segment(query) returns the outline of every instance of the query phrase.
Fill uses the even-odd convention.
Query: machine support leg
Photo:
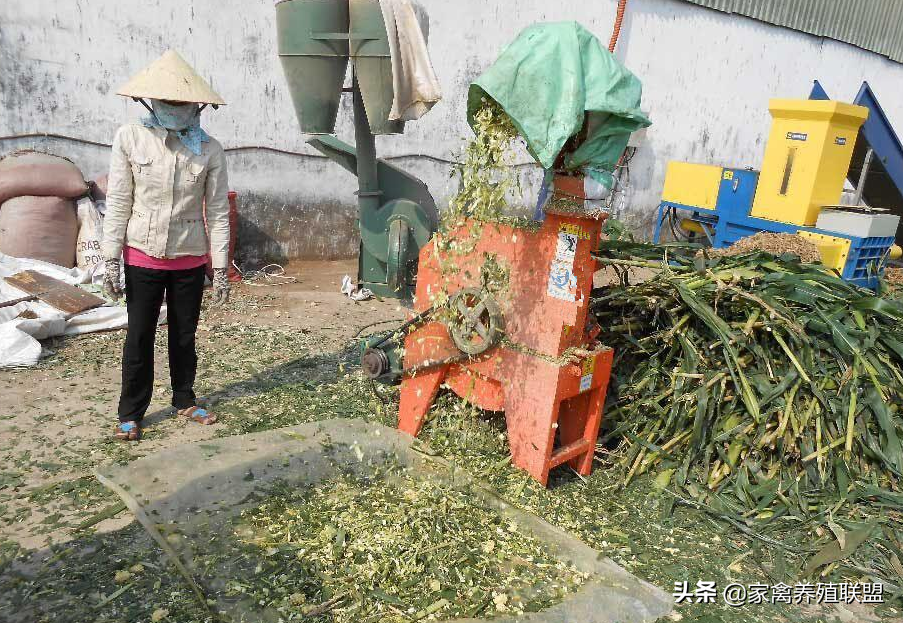
[[[447,376],[448,366],[438,368],[420,373],[415,376],[405,378],[402,383],[399,410],[399,430],[416,437],[421,431],[425,418],[431,406],[441,384]]]
[[[666,206],[662,204],[659,206],[657,218],[656,223],[654,229],[653,241],[656,245],[660,243],[661,234],[661,230],[665,216]]]
[[[560,399],[554,392],[547,389],[557,387],[558,375],[558,366],[540,361],[529,361],[515,370],[505,394],[505,414],[513,465],[525,470],[543,485],[547,484],[561,404]]]
[[[715,241],[714,237],[711,232],[712,230],[710,227],[704,224],[700,223],[704,233],[710,245],[713,247],[715,246]]]
[[[544,404],[529,405],[520,400],[508,401],[506,396],[505,414],[513,465],[526,471],[538,481],[545,486],[552,466],[550,462],[555,438],[555,429],[552,425],[558,420],[558,405],[552,396],[545,397]],[[541,419],[536,417],[536,413],[542,413]]]
[[[597,438],[602,416],[603,402],[607,388],[603,386],[565,401],[561,406],[559,415],[560,443],[562,447],[571,446],[583,441],[585,450],[567,461],[568,465],[582,475],[589,475],[592,470],[592,464],[595,453],[595,442]]]

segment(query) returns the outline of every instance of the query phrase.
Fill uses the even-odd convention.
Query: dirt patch
[[[201,327],[212,324],[237,322],[262,326],[323,331],[332,346],[342,344],[366,323],[395,319],[403,323],[407,311],[397,300],[376,298],[361,302],[354,302],[340,292],[343,276],[357,274],[357,260],[315,261],[294,263],[287,267],[285,275],[295,281],[279,280],[272,285],[263,280],[237,284],[233,290],[234,297],[224,309],[205,309]]]
[[[137,445],[110,440],[115,423],[120,381],[120,363],[125,331],[117,331],[44,341],[47,355],[36,368],[0,371],[0,542],[5,538],[27,548],[41,547],[53,542],[66,542],[74,536],[72,529],[112,503],[106,491],[93,480],[93,468],[109,462],[126,462],[171,445],[202,441],[219,434],[226,424],[203,427],[174,416],[170,407],[169,376],[166,348],[167,326],[160,326],[156,337],[154,395],[145,420],[145,438]],[[344,274],[356,274],[356,260],[335,262],[300,262],[287,269],[296,282],[275,286],[234,284],[231,301],[223,308],[204,307],[197,335],[199,358],[196,391],[218,411],[218,404],[254,391],[255,387],[317,375],[336,374],[335,365],[318,372],[319,356],[342,349],[357,334],[393,326],[391,321],[404,319],[405,311],[396,300],[352,301],[338,291]],[[96,525],[99,530],[116,530],[131,521],[131,514],[123,513]],[[291,366],[304,358],[304,365]],[[390,321],[373,327],[366,325]]]
[[[741,239],[729,247],[718,249],[707,249],[699,251],[698,255],[706,255],[711,258],[736,256],[759,252],[766,252],[777,256],[787,253],[798,255],[803,263],[815,263],[820,261],[820,255],[817,245],[795,234],[783,234],[767,232],[761,232]]]
[[[903,268],[887,268],[884,274],[884,279],[887,283],[889,285],[896,290],[899,290],[903,285]]]

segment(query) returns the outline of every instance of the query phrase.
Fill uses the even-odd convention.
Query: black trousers
[[[125,265],[128,326],[122,361],[122,391],[118,409],[119,421],[141,421],[151,401],[154,376],[154,345],[156,329],[162,303],[165,295],[167,305],[169,367],[173,394],[172,405],[178,409],[195,406],[196,397],[193,389],[196,373],[197,361],[195,338],[203,295],[205,267],[174,271],[150,269]]]

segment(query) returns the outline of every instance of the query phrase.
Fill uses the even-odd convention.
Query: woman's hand
[[[117,302],[122,295],[121,278],[121,264],[119,259],[107,259],[105,262],[105,271],[103,281],[103,291],[106,296]]]
[[[228,301],[230,292],[230,284],[228,278],[228,272],[226,268],[215,268],[213,271],[213,306],[222,306]]]

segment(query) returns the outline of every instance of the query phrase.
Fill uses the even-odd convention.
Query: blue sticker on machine
[[[564,262],[558,259],[554,259],[550,265],[549,278],[547,289],[547,294],[552,297],[558,299],[572,302],[576,302],[576,293],[577,279],[573,272],[573,259],[568,262]]]
[[[807,133],[788,132],[786,136],[787,140],[806,141],[808,137]]]
[[[847,141],[845,137],[841,137],[837,136],[839,137],[835,137],[835,144],[838,145],[842,146],[846,145]]]

